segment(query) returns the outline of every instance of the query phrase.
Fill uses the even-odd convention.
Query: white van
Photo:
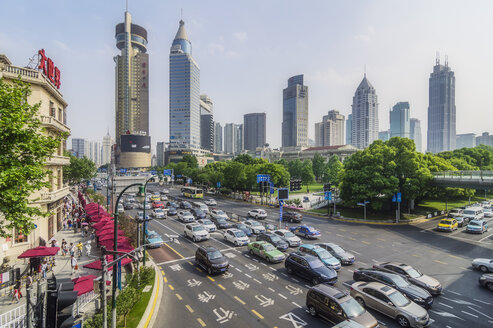
[[[470,207],[465,209],[462,216],[469,222],[469,221],[477,219],[478,220],[482,220],[484,217],[483,207]]]

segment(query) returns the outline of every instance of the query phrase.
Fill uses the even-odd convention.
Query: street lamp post
[[[147,220],[148,221],[146,218],[146,201],[147,197],[146,194],[146,190],[148,182],[153,181],[154,181],[155,177],[156,176],[153,176],[146,180],[146,181],[144,185],[140,187],[139,194],[144,196],[143,209],[143,221],[142,242],[144,245],[146,244]],[[146,261],[146,246],[145,246],[143,248],[143,267],[145,267]],[[161,184],[161,180],[159,177],[159,181]]]
[[[118,249],[117,243],[118,235],[118,206],[120,199],[126,190],[132,187],[136,187],[136,186],[140,187],[143,185],[140,183],[134,183],[124,188],[120,193],[117,198],[114,210],[114,245],[113,249],[116,256]],[[117,261],[113,265],[113,270],[112,293],[112,328],[116,328],[116,300],[117,278]]]

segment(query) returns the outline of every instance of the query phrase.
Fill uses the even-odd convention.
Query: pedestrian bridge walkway
[[[486,190],[493,190],[493,171],[444,171],[433,173],[434,177],[432,184],[436,186],[444,187],[465,188],[477,189]]]

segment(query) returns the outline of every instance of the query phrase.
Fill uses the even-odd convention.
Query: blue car
[[[160,248],[161,246],[164,242],[162,238],[157,232],[150,230],[147,233],[146,237],[147,239],[147,244],[151,244],[146,247],[148,248]]]
[[[332,269],[337,270],[341,270],[341,265],[340,261],[331,254],[325,249],[319,246],[310,244],[304,244],[299,247],[299,251],[316,257],[326,266]]]
[[[478,233],[483,234],[483,233],[488,231],[488,224],[486,221],[480,220],[474,220],[470,221],[466,228],[466,232],[473,233]]]
[[[248,237],[252,236],[253,232],[249,227],[242,223],[237,223],[234,227],[238,229],[243,231]]]
[[[299,236],[306,237],[304,238],[311,239],[317,239],[321,237],[321,233],[313,227],[305,225],[302,225],[298,226],[289,228],[291,232]]]

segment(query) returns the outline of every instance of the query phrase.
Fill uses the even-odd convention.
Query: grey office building
[[[415,118],[411,118],[410,121],[410,138],[415,141],[416,151],[421,152],[422,152],[422,139],[421,124],[420,120]]]
[[[282,134],[282,147],[287,147],[308,146],[308,87],[303,84],[303,75],[297,75],[288,79],[288,87],[283,90],[283,111]]]
[[[241,153],[243,150],[243,124],[227,123],[224,128],[224,149],[226,154],[231,154],[235,155]]]
[[[346,145],[351,145],[352,143],[352,114],[349,114],[346,121]]]
[[[363,149],[369,146],[374,141],[378,139],[379,120],[378,119],[378,98],[375,89],[368,80],[365,74],[363,79],[359,85],[353,98],[352,113],[352,143],[356,148]]]
[[[315,146],[326,146],[343,145],[345,140],[344,131],[345,117],[336,110],[332,110],[328,112],[328,115],[323,116],[322,121],[323,122],[315,123]]]
[[[201,113],[200,120],[201,142],[201,148],[208,150],[212,152],[214,151],[214,132],[213,109],[213,104],[209,96],[205,95],[200,95],[200,105]]]
[[[390,112],[390,137],[410,138],[410,107],[408,102],[399,102],[393,106]]]
[[[487,132],[483,132],[481,136],[476,137],[476,145],[485,145],[493,147],[493,135],[491,135]]]
[[[218,122],[214,122],[214,153],[222,153],[223,151],[223,129],[220,123]]]
[[[456,149],[467,148],[471,148],[476,147],[476,135],[473,133],[468,133],[466,134],[457,134],[456,137]]]
[[[166,165],[165,156],[165,143],[163,142],[157,142],[156,153],[156,164],[158,167],[162,167]]]
[[[255,151],[257,147],[263,147],[266,143],[266,113],[251,113],[244,115],[244,150]]]
[[[427,151],[434,153],[456,149],[456,117],[455,94],[455,78],[454,73],[448,66],[447,59],[445,65],[441,65],[438,57],[435,65],[429,79],[429,96],[428,119],[427,142]]]
[[[378,134],[378,139],[384,141],[388,141],[390,138],[390,130],[385,130],[387,131],[380,131]]]
[[[85,139],[79,138],[72,138],[72,155],[78,158],[83,158],[89,150],[87,149],[88,143]]]

